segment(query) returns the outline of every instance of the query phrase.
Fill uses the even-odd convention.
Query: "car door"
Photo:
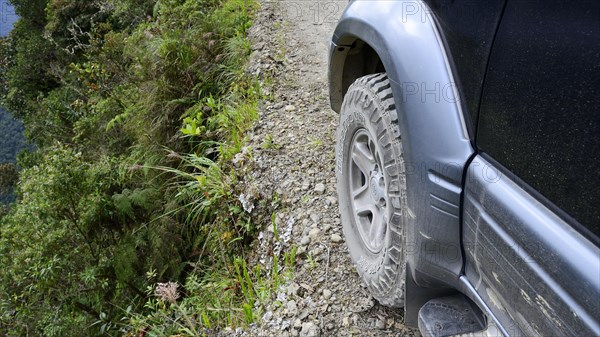
[[[463,203],[463,227],[462,234],[465,262],[464,278],[473,286],[507,333],[512,336],[600,336],[600,330],[600,1],[508,0],[492,49],[481,100],[476,141],[478,154],[468,167]]]

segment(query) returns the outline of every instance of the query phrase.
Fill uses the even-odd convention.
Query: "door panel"
[[[564,212],[555,211],[589,238],[600,237],[600,132],[600,0],[508,0],[493,46],[484,86],[477,133],[477,147],[523,180]]]
[[[465,274],[468,280],[481,296],[511,336],[600,336],[600,249],[529,194],[510,177],[502,174],[498,166],[477,155],[469,167],[466,184],[463,215],[464,223],[463,234],[466,264]]]
[[[600,0],[508,0],[493,45],[481,99],[476,143],[479,154],[468,168],[463,205],[463,232],[466,277],[511,335],[536,336],[600,336],[600,187],[600,35]]]

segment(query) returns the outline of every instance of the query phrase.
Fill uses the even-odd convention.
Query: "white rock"
[[[327,198],[326,196],[326,200],[329,204],[333,205],[336,205],[337,203],[337,198],[332,196],[328,196]]]
[[[249,213],[251,213],[254,208],[254,205],[252,201],[252,198],[248,198],[244,195],[246,194],[241,194],[238,198],[242,205],[244,210]]]
[[[297,283],[293,282],[289,284],[287,288],[287,295],[289,296],[296,295],[298,291],[299,287],[299,286]]]
[[[302,329],[300,332],[300,336],[303,337],[320,337],[320,331],[319,327],[315,324],[311,322],[307,322],[302,324]]]
[[[314,189],[317,193],[321,194],[324,193],[325,189],[325,185],[323,183],[319,183],[317,184],[316,184]]]
[[[343,241],[342,237],[338,234],[332,234],[331,239],[332,242],[335,243],[339,243]]]
[[[311,240],[316,240],[320,236],[321,232],[319,228],[312,228],[309,232],[309,236]]]
[[[267,311],[262,317],[262,320],[265,322],[267,322],[271,320],[273,316],[273,313],[271,311]]]
[[[329,290],[328,289],[324,289],[323,292],[323,298],[327,300],[332,297],[332,292]]]
[[[306,236],[302,238],[300,244],[303,246],[307,246],[310,242],[311,238],[308,236]]]
[[[286,306],[287,310],[289,316],[295,316],[298,312],[297,306],[295,301],[294,300],[290,300],[292,301],[287,302]]]

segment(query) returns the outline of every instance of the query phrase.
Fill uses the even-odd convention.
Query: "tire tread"
[[[347,92],[342,105],[342,111],[346,111],[352,107],[360,107],[365,116],[376,128],[376,138],[380,145],[384,167],[390,178],[388,185],[388,196],[392,199],[391,206],[397,208],[391,217],[389,234],[391,237],[389,246],[384,248],[386,256],[382,260],[382,264],[378,266],[374,277],[363,271],[357,265],[357,269],[365,281],[371,293],[381,304],[394,307],[402,307],[404,303],[404,279],[405,259],[403,246],[404,236],[402,216],[405,199],[404,163],[402,153],[401,135],[396,107],[389,79],[385,73],[366,75],[358,79],[351,85]]]

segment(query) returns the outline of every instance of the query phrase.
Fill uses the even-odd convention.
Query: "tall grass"
[[[210,10],[189,0],[181,6],[158,6],[156,10],[172,20],[163,30],[148,27],[131,36],[131,42],[143,45],[149,53],[132,53],[130,57],[140,59],[139,78],[151,78],[151,73],[159,74],[158,79],[147,82],[156,86],[143,91],[143,100],[136,106],[153,117],[151,134],[163,135],[162,129],[176,123],[180,123],[178,137],[158,143],[167,145],[167,157],[157,158],[155,150],[145,154],[142,147],[157,145],[151,138],[138,148],[134,162],[143,162],[142,171],[150,175],[154,172],[167,181],[167,193],[172,199],[171,205],[166,206],[162,216],[180,219],[192,253],[186,265],[186,277],[180,281],[176,296],[170,300],[157,295],[157,290],[165,280],[152,273],[148,280],[148,299],[144,313],[130,314],[126,330],[131,333],[142,332],[149,336],[210,334],[211,330],[226,326],[236,327],[255,322],[261,315],[261,303],[272,296],[284,279],[290,277],[295,261],[295,250],[281,258],[274,254],[270,266],[249,266],[244,255],[249,243],[258,231],[250,215],[240,207],[238,196],[242,193],[240,181],[244,176],[244,162],[251,158],[251,151],[243,151],[247,131],[258,116],[258,102],[261,97],[258,81],[247,74],[244,67],[251,50],[246,33],[257,5],[253,0],[223,0]],[[114,125],[133,116],[125,115],[114,121]],[[233,158],[244,158],[241,164],[233,165]],[[149,34],[160,34],[155,38],[148,39]],[[149,115],[135,114],[139,119]],[[163,109],[163,114],[156,113],[156,109]],[[200,11],[203,15],[195,16]]]

